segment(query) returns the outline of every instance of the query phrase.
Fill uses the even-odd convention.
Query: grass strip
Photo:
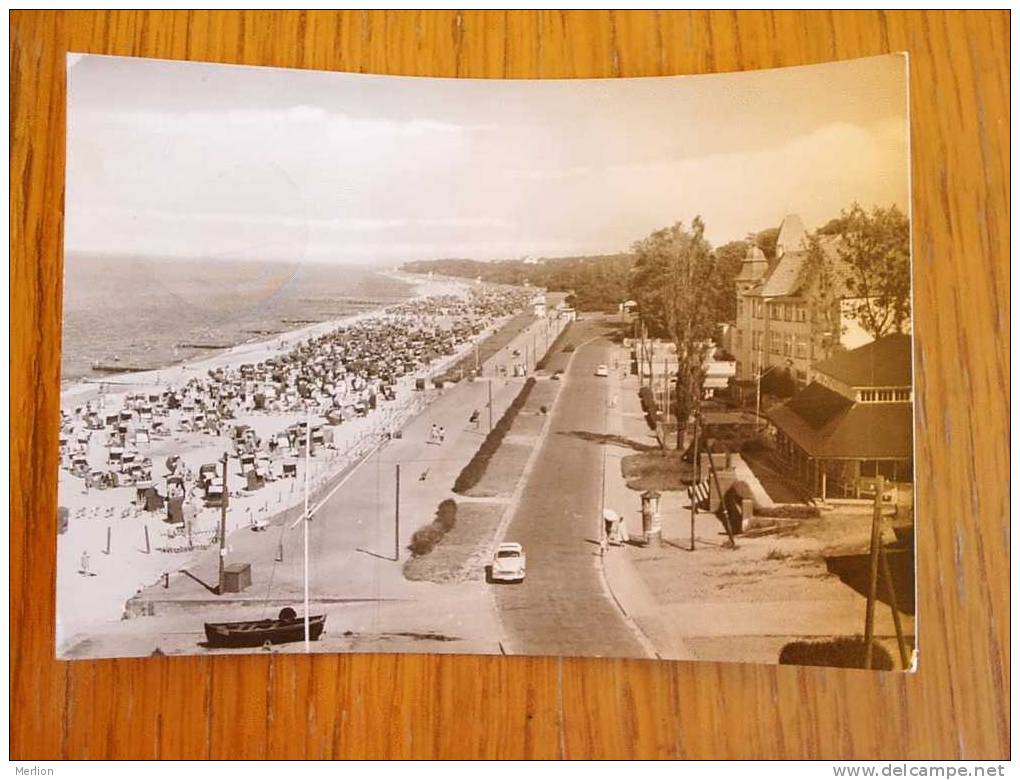
[[[453,492],[460,494],[464,494],[478,484],[485,472],[486,468],[513,424],[514,420],[526,402],[531,391],[535,384],[534,377],[527,379],[521,391],[506,410],[500,419],[486,437],[476,453],[460,473],[454,483]]]

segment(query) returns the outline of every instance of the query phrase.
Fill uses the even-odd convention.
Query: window
[[[912,392],[910,388],[886,388],[882,389],[863,389],[858,391],[858,397],[860,402],[867,403],[878,403],[901,402],[910,401],[912,396]]]
[[[795,343],[795,357],[801,359],[806,359],[808,356],[808,345],[807,338],[802,336],[797,336]]]
[[[774,354],[781,354],[782,346],[782,334],[775,331],[770,332],[769,347],[770,352]]]
[[[785,321],[791,321],[792,304],[785,303],[782,305],[783,313],[783,317]]]
[[[807,316],[806,307],[803,305],[797,305],[795,312],[795,318],[797,322],[803,323],[807,321]]]
[[[793,335],[788,333],[783,336],[783,355],[787,357],[792,357],[793,353],[794,338]]]
[[[738,319],[743,318],[743,298],[739,293],[737,297],[736,310],[736,315]]]

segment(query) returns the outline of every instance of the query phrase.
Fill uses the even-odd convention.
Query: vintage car
[[[608,366],[604,364],[599,364],[595,370],[594,375],[597,377],[609,377],[609,371]]]
[[[523,582],[525,575],[526,557],[521,545],[517,543],[505,542],[499,545],[492,560],[490,577],[492,581],[505,582]]]

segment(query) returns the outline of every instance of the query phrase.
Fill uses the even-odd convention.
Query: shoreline
[[[412,396],[418,402],[404,410],[400,437],[365,438],[358,454],[313,482],[310,505],[315,519],[324,510],[325,523],[312,522],[312,534],[332,534],[328,544],[314,536],[312,604],[331,604],[334,642],[366,642],[371,632],[381,632],[389,642],[400,641],[407,624],[427,634],[437,632],[460,637],[457,644],[478,653],[474,631],[467,631],[459,617],[422,607],[433,584],[408,581],[392,558],[372,553],[393,542],[388,527],[380,533],[360,502],[378,485],[372,460],[391,463],[391,446],[420,463],[419,449],[432,461],[431,449],[426,441],[429,423],[444,422],[451,436],[445,456],[430,463],[428,480],[409,478],[402,501],[401,550],[448,492],[449,484],[478,447],[477,433],[466,421],[465,409],[484,401],[486,382],[458,382],[441,390],[431,387]],[[156,649],[165,654],[205,654],[194,644],[201,641],[201,620],[217,620],[236,615],[264,618],[280,606],[300,604],[300,567],[291,550],[300,549],[301,529],[293,524],[301,515],[300,477],[289,505],[274,516],[268,534],[255,534],[242,524],[226,538],[230,559],[252,562],[254,585],[235,596],[215,597],[201,585],[216,583],[216,550],[197,551],[176,561],[175,569],[187,568],[188,575],[171,572],[169,591],[155,574],[134,593],[125,593],[121,606],[126,614],[102,616],[64,626],[57,654],[64,660],[149,655]],[[475,583],[455,586],[455,599],[475,618],[488,626],[490,598]],[[498,365],[509,359],[512,349],[531,342],[532,334],[542,332],[538,317],[516,340],[502,345],[484,362],[486,376],[499,376]],[[494,398],[499,412],[510,404],[524,378],[501,378]],[[493,321],[477,338],[484,340],[507,327],[519,314]],[[474,349],[473,339],[442,361],[458,361]],[[281,542],[288,552],[285,564],[273,555]],[[328,652],[333,647],[328,636],[313,652]],[[336,519],[337,500],[343,503],[346,522]],[[387,512],[392,512],[392,491],[384,491]],[[361,639],[350,640],[340,626],[352,629]],[[349,498],[337,497],[338,489]]]
[[[202,545],[177,551],[167,536],[168,530],[161,517],[134,507],[131,486],[95,491],[82,490],[81,481],[62,467],[58,473],[58,503],[70,513],[66,529],[57,535],[57,652],[61,654],[103,625],[124,619],[131,598],[159,581],[165,573],[189,567],[203,552]],[[246,362],[260,362],[307,339],[361,321],[384,318],[387,306],[348,317],[312,324],[261,342],[237,345],[214,356],[152,371],[118,375],[113,382],[81,381],[62,392],[61,407],[99,395],[102,403],[118,407],[129,393],[185,383],[215,367],[236,367]],[[397,380],[394,399],[334,429],[334,443],[309,459],[308,485],[314,496],[355,468],[379,442],[417,417],[435,400],[432,388],[416,393],[414,373]],[[295,478],[271,481],[259,491],[246,491],[242,474],[231,468],[228,481],[231,498],[226,529],[228,542],[234,532],[264,521],[273,523],[302,503],[303,458],[297,458]],[[180,456],[190,469],[197,470],[203,462],[215,462],[225,447],[223,438],[175,431],[167,438],[154,441],[144,449],[155,465],[168,456]],[[290,410],[241,414],[234,423],[251,425],[260,436],[271,435],[285,426],[300,423],[303,416]],[[467,296],[470,284],[460,280],[414,278],[415,294],[401,303],[447,295]],[[428,367],[427,374],[444,371],[473,350],[476,343],[505,324],[505,318],[496,318],[452,354],[441,357]],[[195,517],[196,539],[204,539],[219,517],[219,510],[202,508]],[[83,577],[78,557],[89,553],[89,576]],[[101,393],[101,385],[113,384]]]
[[[60,382],[60,407],[83,404],[97,396],[104,385],[114,388],[114,393],[126,392],[133,387],[147,387],[168,382],[168,377],[178,374],[176,383],[180,384],[213,368],[228,365],[233,360],[242,360],[249,352],[263,354],[263,359],[285,351],[295,342],[317,336],[330,331],[382,316],[389,307],[444,294],[465,295],[471,282],[447,277],[431,278],[396,270],[385,270],[378,273],[411,285],[412,291],[407,297],[396,303],[381,303],[378,307],[332,319],[308,324],[262,338],[243,341],[221,349],[209,350],[208,354],[140,371],[128,371],[95,377],[80,377]]]

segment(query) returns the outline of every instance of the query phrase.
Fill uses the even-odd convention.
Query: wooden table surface
[[[1009,408],[1009,12],[191,12],[179,11],[40,12],[11,12],[11,516],[11,758],[357,757],[1000,758],[1009,753]],[[733,664],[539,658],[400,656],[265,656],[58,662],[54,661],[54,582],[65,100],[64,56],[67,51],[392,74],[479,77],[610,77],[717,72],[813,63],[904,50],[910,52],[916,333],[920,672],[914,675]]]

